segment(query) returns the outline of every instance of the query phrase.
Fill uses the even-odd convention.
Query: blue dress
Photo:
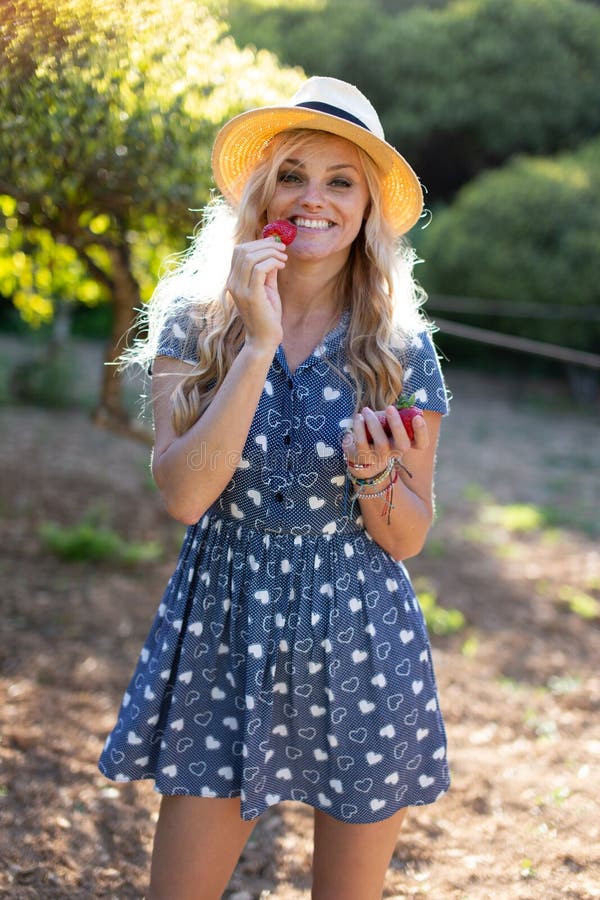
[[[372,823],[389,817],[402,807],[434,803],[449,787],[445,729],[439,705],[426,626],[405,566],[391,557],[365,532],[357,503],[351,516],[345,497],[341,437],[351,421],[355,397],[350,385],[330,364],[343,371],[349,312],[291,375],[281,345],[274,356],[240,462],[228,486],[198,522],[187,529],[175,571],[169,581],[98,766],[113,781],[152,779],[159,794],[241,798],[241,817],[248,821],[283,799],[299,800],[348,823]],[[446,393],[434,347],[427,333],[415,336],[404,353],[405,393],[415,392],[420,407],[447,413]],[[193,343],[176,320],[166,332],[158,353],[193,361]]]

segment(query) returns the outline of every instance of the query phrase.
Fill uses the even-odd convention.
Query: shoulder
[[[152,357],[165,356],[195,365],[198,361],[198,342],[201,334],[206,327],[206,319],[199,310],[190,304],[178,303],[175,307],[166,312],[161,321],[155,326]]]
[[[444,381],[439,355],[430,331],[424,328],[416,332],[406,335],[397,335],[392,350],[403,367],[403,395],[408,396],[414,394],[417,405],[423,408],[436,411],[445,415],[449,409],[449,394]]]

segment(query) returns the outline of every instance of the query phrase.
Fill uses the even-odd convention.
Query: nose
[[[323,203],[323,199],[321,187],[318,181],[314,180],[306,180],[301,199],[302,205],[308,208],[322,207]]]

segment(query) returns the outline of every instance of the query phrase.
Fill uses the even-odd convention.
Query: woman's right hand
[[[285,267],[287,259],[286,245],[274,238],[270,237],[237,245],[233,251],[231,268],[226,287],[233,299],[244,322],[246,334],[246,343],[255,345],[260,348],[277,346],[282,341],[282,306],[277,284],[277,272]]]

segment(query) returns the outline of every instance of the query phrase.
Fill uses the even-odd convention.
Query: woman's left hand
[[[391,457],[401,458],[410,450],[425,450],[429,445],[429,436],[427,424],[424,417],[420,415],[412,419],[414,437],[411,442],[396,406],[390,405],[384,411],[391,433],[387,435],[375,411],[366,406],[354,416],[351,430],[344,437],[342,444],[348,467],[352,469],[354,465],[359,467],[360,477],[370,477],[385,469]],[[367,427],[370,434],[371,440],[367,437]]]

